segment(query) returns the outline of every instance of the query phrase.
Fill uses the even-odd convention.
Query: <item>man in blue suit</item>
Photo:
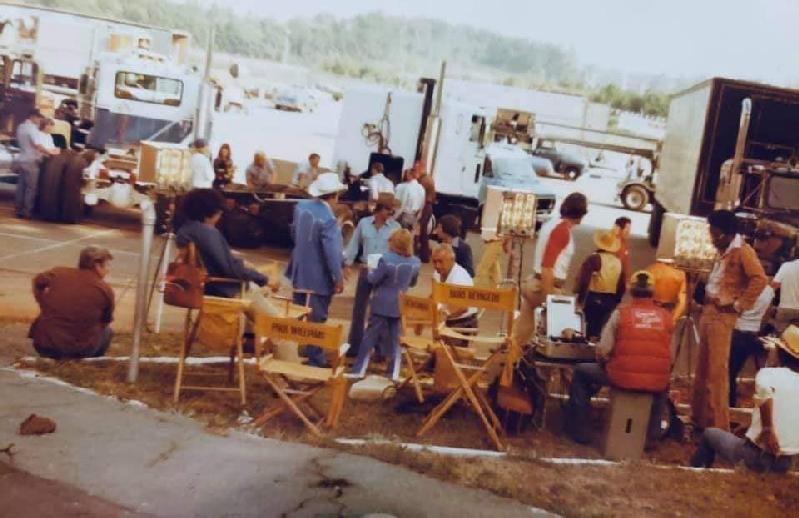
[[[337,202],[339,192],[346,189],[335,173],[323,173],[309,186],[308,191],[315,199],[299,201],[295,209],[292,230],[294,247],[287,271],[287,277],[291,280],[294,290],[311,290],[310,302],[311,312],[308,319],[313,322],[326,322],[328,315],[328,309],[333,295],[343,292],[342,261],[343,257],[341,232],[331,206]],[[328,364],[322,349],[314,346],[306,346],[304,352],[311,366],[324,366]],[[304,304],[306,295],[302,292],[294,293],[294,303]]]

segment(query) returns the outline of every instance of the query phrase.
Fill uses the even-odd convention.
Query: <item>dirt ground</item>
[[[0,515],[18,518],[52,516],[67,518],[115,518],[144,516],[83,492],[61,483],[37,477],[18,470],[0,460],[0,492],[2,503]]]
[[[637,463],[608,466],[580,466],[556,465],[539,460],[544,457],[597,458],[604,409],[596,408],[594,418],[596,434],[591,445],[577,445],[561,435],[560,402],[552,401],[548,408],[547,428],[539,430],[529,427],[520,434],[508,437],[509,455],[503,459],[462,459],[409,451],[392,445],[343,447],[449,481],[486,490],[569,516],[653,516],[708,515],[751,516],[753,503],[758,503],[757,516],[786,516],[799,507],[799,476],[780,477],[753,474],[741,469],[733,473],[695,472],[676,468],[687,465],[694,444],[666,440]],[[328,439],[321,441],[308,433],[297,419],[287,414],[270,421],[263,429],[255,429],[247,423],[276,402],[254,366],[247,366],[248,405],[242,410],[235,393],[186,392],[177,408],[171,401],[176,367],[172,364],[142,363],[137,385],[124,383],[128,363],[116,361],[80,362],[60,362],[41,360],[16,363],[19,367],[30,368],[106,395],[141,401],[154,408],[182,413],[204,422],[210,432],[224,435],[232,427],[274,438],[344,448]],[[476,417],[464,405],[456,405],[434,429],[421,438],[415,436],[423,418],[435,402],[418,406],[410,390],[402,390],[391,400],[373,402],[347,400],[338,429],[332,435],[338,437],[376,439],[471,448],[492,448]],[[142,356],[176,356],[180,341],[179,334],[144,335]],[[226,365],[188,366],[189,380],[226,384]],[[129,352],[130,334],[118,334],[109,354],[121,357]],[[323,409],[329,395],[323,391],[314,403]],[[197,356],[220,355],[200,346],[194,352]],[[678,385],[673,388],[684,398],[688,387]],[[743,397],[751,388],[742,386]]]

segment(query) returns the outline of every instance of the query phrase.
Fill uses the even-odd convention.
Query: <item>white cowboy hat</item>
[[[319,197],[324,195],[336,193],[347,189],[345,184],[341,183],[336,173],[323,173],[318,176],[316,180],[311,183],[308,188],[308,193],[314,197]]]

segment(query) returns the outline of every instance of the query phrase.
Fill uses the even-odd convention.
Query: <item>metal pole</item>
[[[207,140],[210,136],[207,131],[209,125],[211,100],[213,96],[210,84],[210,80],[212,64],[215,33],[214,27],[210,27],[208,45],[206,51],[205,70],[204,68],[203,79],[200,85],[198,100],[198,106],[195,119],[194,138],[197,139],[202,138]]]
[[[147,199],[140,204],[142,215],[142,243],[135,300],[133,338],[127,379],[128,383],[135,383],[138,376],[141,335],[146,319],[145,311],[148,288],[149,266],[152,242],[156,217],[155,208],[151,200]]]

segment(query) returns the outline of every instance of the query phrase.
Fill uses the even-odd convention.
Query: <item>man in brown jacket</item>
[[[719,254],[706,283],[704,304],[699,324],[700,345],[697,369],[695,375],[692,403],[692,421],[697,428],[702,429],[713,427],[729,431],[728,368],[731,338],[735,323],[740,313],[752,307],[766,284],[767,280],[764,270],[753,248],[747,244],[737,232],[737,222],[733,212],[726,210],[716,210],[708,216],[712,241]]]
[[[57,267],[37,275],[33,281],[33,294],[40,307],[41,313],[32,324],[29,335],[37,352],[44,357],[60,359],[104,356],[110,344],[113,333],[109,325],[113,318],[114,302],[114,291],[103,279],[107,275],[112,257],[107,249],[89,245],[81,251],[78,268]]]

